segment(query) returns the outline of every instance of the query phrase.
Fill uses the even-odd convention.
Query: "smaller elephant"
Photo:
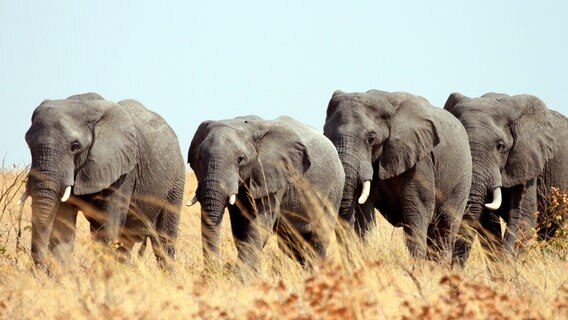
[[[274,120],[264,120],[256,115],[227,120],[202,122],[196,132],[189,148],[188,160],[197,177],[198,185],[195,198],[190,204],[200,201],[201,209],[201,223],[203,252],[206,270],[219,267],[219,248],[220,226],[225,208],[228,207],[233,236],[238,252],[239,266],[245,266],[249,271],[258,272],[260,267],[259,253],[265,245],[270,231],[275,231],[279,237],[279,247],[303,264],[307,263],[306,256],[324,257],[333,229],[344,183],[344,173],[335,148],[321,133],[289,117],[280,117]]]
[[[175,242],[177,235],[185,181],[185,166],[176,135],[164,119],[135,100],[124,100],[117,103],[105,100],[96,93],[73,95],[65,100],[45,100],[33,112],[31,125],[25,136],[32,158],[32,162],[23,201],[28,194],[32,197],[32,237],[31,254],[36,265],[46,267],[48,249],[63,266],[70,262],[75,240],[77,215],[80,209],[89,222],[92,236],[97,240],[113,247],[117,257],[124,260],[128,259],[134,243],[151,239],[156,258],[162,267],[169,267],[166,260],[175,258]]]
[[[546,239],[553,235],[558,222],[547,216],[548,197],[551,187],[557,187],[565,191],[568,187],[568,118],[557,112],[548,109],[543,101],[533,95],[519,95],[511,96],[499,93],[488,93],[480,97],[470,98],[458,93],[451,93],[444,107],[462,122],[468,134],[473,163],[473,179],[468,204],[468,210],[463,220],[463,236],[456,243],[454,255],[456,260],[464,264],[468,258],[475,235],[479,234],[481,245],[494,258],[500,258],[505,253],[516,255],[526,240],[533,237],[535,228],[539,229],[538,238]],[[506,222],[506,228],[503,236],[500,217]],[[548,226],[538,224],[544,220],[553,221]],[[537,219],[536,212],[540,213]]]
[[[403,227],[407,246],[412,256],[420,258],[428,257],[440,261],[449,259],[465,208],[471,182],[471,159],[466,132],[462,124],[447,111],[431,106],[426,99],[408,93],[373,90],[362,93],[347,93],[337,90],[329,101],[323,133],[335,144],[345,171],[346,179],[339,213],[340,217],[363,237],[368,231],[374,221],[375,207],[394,226]]]

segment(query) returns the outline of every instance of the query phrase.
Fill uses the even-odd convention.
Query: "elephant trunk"
[[[41,146],[32,150],[32,163],[27,183],[26,190],[32,198],[32,242],[31,249],[33,261],[38,265],[43,265],[47,256],[51,232],[62,195],[68,199],[73,178],[73,166],[68,162],[72,161],[62,153],[57,152],[55,149]]]
[[[219,192],[212,192],[207,192],[209,196],[200,201],[201,205],[201,227],[202,243],[204,262],[206,269],[216,269],[220,267],[219,254],[220,230],[227,197],[223,194]]]
[[[220,230],[224,212],[226,206],[235,204],[236,198],[236,194],[238,190],[238,176],[234,173],[221,169],[229,167],[217,159],[210,160],[199,184],[196,196],[201,205],[201,227],[203,254],[206,269],[214,269],[219,267],[219,252]]]
[[[354,223],[355,206],[357,202],[361,204],[367,200],[370,190],[370,182],[372,178],[372,168],[371,163],[365,164],[354,150],[357,150],[354,143],[345,138],[340,138],[334,143],[338,152],[339,157],[344,169],[345,175],[345,181],[342,199],[340,205],[339,216],[350,224]]]
[[[468,201],[470,208],[481,211],[485,208],[492,210],[496,210],[500,207],[502,198],[501,196],[502,178],[499,166],[491,162],[485,157],[480,156],[481,153],[472,148],[472,160],[473,166],[472,183],[469,200]]]
[[[44,194],[50,193],[50,195],[40,196],[32,196],[32,236],[31,253],[33,260],[36,265],[44,265],[47,254],[51,232],[56,214],[59,204],[58,195],[52,190],[44,190]]]

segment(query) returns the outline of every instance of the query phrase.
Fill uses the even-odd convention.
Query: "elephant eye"
[[[79,150],[80,148],[81,150],[81,146],[80,142],[76,141],[74,141],[71,145],[70,150],[71,148],[71,152],[75,152]]]
[[[506,146],[504,142],[500,141],[499,141],[496,146],[496,148],[498,152],[502,152],[506,151]]]
[[[244,165],[244,164],[246,160],[245,156],[239,156],[237,160],[237,164],[240,166]]]
[[[370,133],[367,139],[367,143],[370,145],[374,143],[377,138],[375,133],[371,133],[371,135]]]

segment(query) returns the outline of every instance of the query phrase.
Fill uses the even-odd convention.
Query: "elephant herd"
[[[403,227],[407,248],[412,256],[462,266],[466,263],[476,234],[489,258],[517,254],[524,243],[535,235],[543,241],[552,236],[559,222],[540,226],[539,222],[546,218],[548,194],[553,186],[565,191],[568,183],[568,118],[550,109],[536,96],[489,93],[475,99],[452,92],[443,109],[432,106],[425,98],[408,93],[373,90],[362,93],[348,93],[337,90],[328,103],[323,133],[289,117],[265,120],[257,116],[202,122],[189,145],[188,161],[199,182],[189,205],[200,202],[203,255],[206,269],[219,267],[220,224],[227,208],[240,263],[251,270],[259,271],[261,251],[271,233],[278,234],[278,246],[303,265],[310,257],[323,258],[335,230],[347,228],[363,238],[374,225],[376,208],[392,226]],[[92,238],[108,245],[119,260],[127,261],[135,243],[150,240],[159,266],[167,268],[174,258],[185,180],[185,166],[176,135],[164,119],[134,100],[110,102],[93,92],[58,100],[45,100],[33,112],[31,125],[25,136],[33,158],[22,201],[31,195],[32,217],[31,255],[36,266],[47,267],[49,252],[62,266],[70,263],[75,239],[77,214],[80,209],[89,222]],[[348,244],[337,231],[339,243]],[[502,231],[501,218],[507,226]]]

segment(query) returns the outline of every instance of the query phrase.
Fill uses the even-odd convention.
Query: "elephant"
[[[388,92],[376,90],[348,93],[338,90],[333,93],[328,105],[324,127],[324,133],[335,145],[345,171],[346,180],[339,212],[341,222],[364,239],[375,222],[375,208],[394,226],[403,228],[406,245],[412,257],[422,259],[427,258],[441,262],[450,258],[453,246],[465,208],[471,181],[471,159],[466,132],[462,124],[447,111],[430,105],[425,98],[404,92]]]
[[[568,161],[568,119],[559,113],[548,109],[543,101],[532,95],[510,95],[491,92],[477,98],[470,98],[456,92],[449,95],[445,105],[446,109],[462,122],[468,134],[473,164],[473,180],[468,202],[469,209],[463,219],[464,227],[463,237],[456,242],[454,258],[463,265],[468,258],[475,233],[479,234],[482,246],[491,258],[496,258],[517,255],[525,241],[534,236],[534,228],[539,229],[537,237],[544,240],[553,235],[558,224],[554,222],[549,227],[545,226],[538,228],[539,222],[546,219],[548,194],[552,186],[565,190],[568,186],[568,169],[565,165]],[[504,236],[499,217],[503,219],[506,225]],[[537,218],[535,212],[540,212]]]
[[[140,102],[133,100],[123,100],[117,103],[112,102],[95,93],[86,93],[71,96],[62,100],[44,100],[33,112],[30,129],[24,134],[31,153],[32,161],[23,200],[29,195],[32,199],[32,228],[31,255],[36,266],[49,268],[48,251],[54,256],[58,265],[65,266],[71,262],[75,239],[78,210],[82,211],[89,222],[92,238],[116,248],[110,252],[122,261],[127,261],[134,244],[150,238],[158,264],[162,267],[170,267],[169,261],[175,258],[175,241],[177,236],[185,182],[185,165],[177,136],[162,117],[144,107]]]
[[[270,233],[275,232],[278,236],[278,244],[281,249],[304,266],[313,261],[306,258],[324,258],[336,218],[344,182],[344,175],[338,155],[330,141],[314,129],[291,118],[283,116],[273,120],[265,120],[257,116],[246,116],[232,119],[202,122],[193,137],[188,154],[188,161],[196,176],[198,183],[194,199],[188,204],[201,203],[201,226],[203,253],[206,273],[220,268],[220,255],[219,250],[220,228],[225,208],[228,208],[234,241],[238,252],[237,269],[242,277],[244,271],[255,274],[260,271],[259,255],[266,243]]]

